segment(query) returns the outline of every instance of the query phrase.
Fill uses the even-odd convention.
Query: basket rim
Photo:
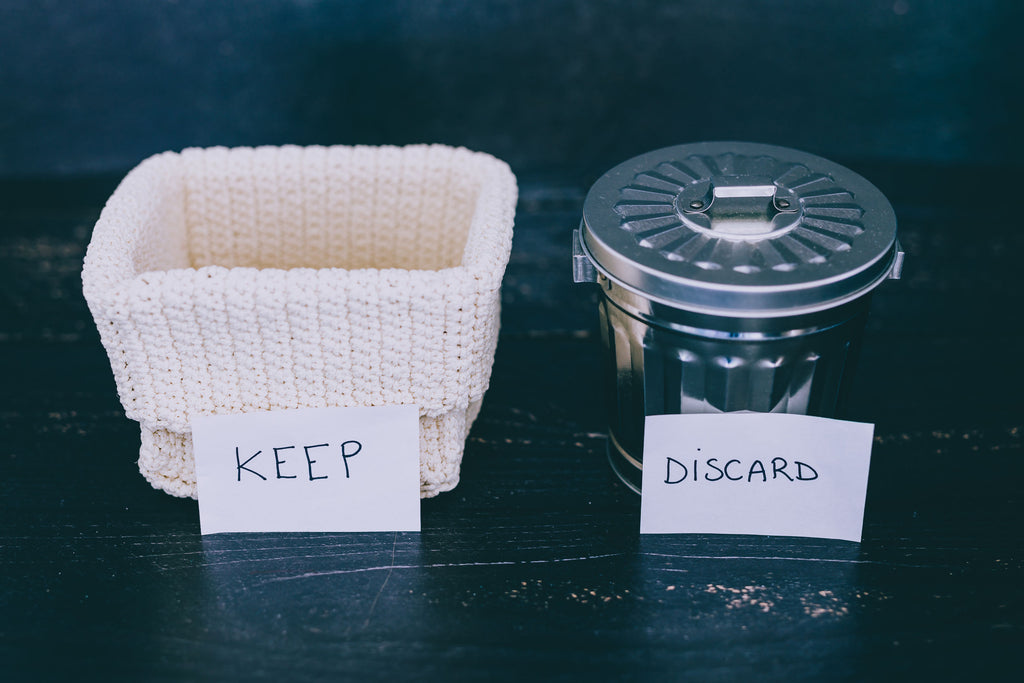
[[[159,276],[175,280],[204,279],[211,273],[223,270],[239,273],[257,272],[256,285],[263,279],[276,279],[278,273],[309,272],[324,276],[367,278],[375,274],[378,281],[375,286],[388,287],[387,279],[397,272],[408,273],[421,283],[436,282],[440,285],[470,276],[486,288],[499,287],[511,250],[511,234],[518,192],[515,177],[507,163],[486,153],[440,144],[413,144],[401,146],[338,145],[227,147],[222,146],[185,148],[181,152],[167,151],[147,157],[129,172],[110,196],[96,223],[88,247],[82,271],[83,288],[87,298],[98,303],[118,300],[123,290],[147,286],[147,281]],[[442,268],[349,268],[333,266],[325,268],[228,266],[216,265],[138,269],[133,266],[131,253],[136,241],[114,239],[107,228],[125,212],[143,210],[167,199],[176,192],[184,192],[184,172],[181,166],[182,154],[191,151],[279,150],[290,149],[307,150],[311,148],[365,150],[374,152],[441,149],[455,153],[448,167],[456,167],[458,158],[472,159],[486,167],[477,195],[460,263]],[[160,179],[166,192],[142,194],[149,207],[139,207],[137,187]],[[482,211],[489,206],[497,206],[503,210],[502,220],[483,225]],[[154,236],[136,233],[140,244]]]

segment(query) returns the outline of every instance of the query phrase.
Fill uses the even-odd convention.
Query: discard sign
[[[648,416],[645,423],[641,520],[641,533],[702,533],[772,535],[829,538],[860,542],[874,425],[790,414],[730,413]]]
[[[420,531],[419,420],[416,406],[390,406],[386,407],[318,408],[198,417],[192,423],[202,533],[239,532],[271,532]]]

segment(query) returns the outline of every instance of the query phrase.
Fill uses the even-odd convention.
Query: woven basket
[[[96,225],[84,263],[82,288],[108,354],[124,411],[141,426],[140,471],[154,486],[177,496],[197,496],[189,423],[194,416],[326,406],[416,405],[420,413],[421,496],[430,497],[457,485],[465,440],[488,385],[498,332],[500,283],[509,256],[517,188],[509,166],[489,155],[441,146],[403,147],[288,147],[191,149],[151,157],[128,174],[109,200]]]

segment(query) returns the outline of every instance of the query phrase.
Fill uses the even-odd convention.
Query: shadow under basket
[[[456,487],[466,437],[488,386],[499,326],[500,283],[510,254],[517,188],[508,165],[486,154],[434,145],[401,147],[286,147],[189,149],[152,156],[129,173],[110,198],[97,223],[85,258],[82,287],[107,353],[126,415],[141,425],[140,471],[154,486],[174,495],[197,497],[190,423],[194,416],[331,406],[415,405],[419,408],[421,496],[429,497]]]

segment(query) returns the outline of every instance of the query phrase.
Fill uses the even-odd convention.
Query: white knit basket
[[[429,497],[457,486],[464,443],[489,382],[499,323],[499,287],[510,252],[517,187],[508,165],[486,154],[441,146],[379,147],[288,147],[190,149],[151,157],[130,172],[110,198],[95,227],[83,268],[83,290],[107,352],[126,415],[141,425],[140,471],[154,486],[177,496],[197,496],[189,421],[195,416],[325,406],[417,405],[420,412],[421,496]]]

